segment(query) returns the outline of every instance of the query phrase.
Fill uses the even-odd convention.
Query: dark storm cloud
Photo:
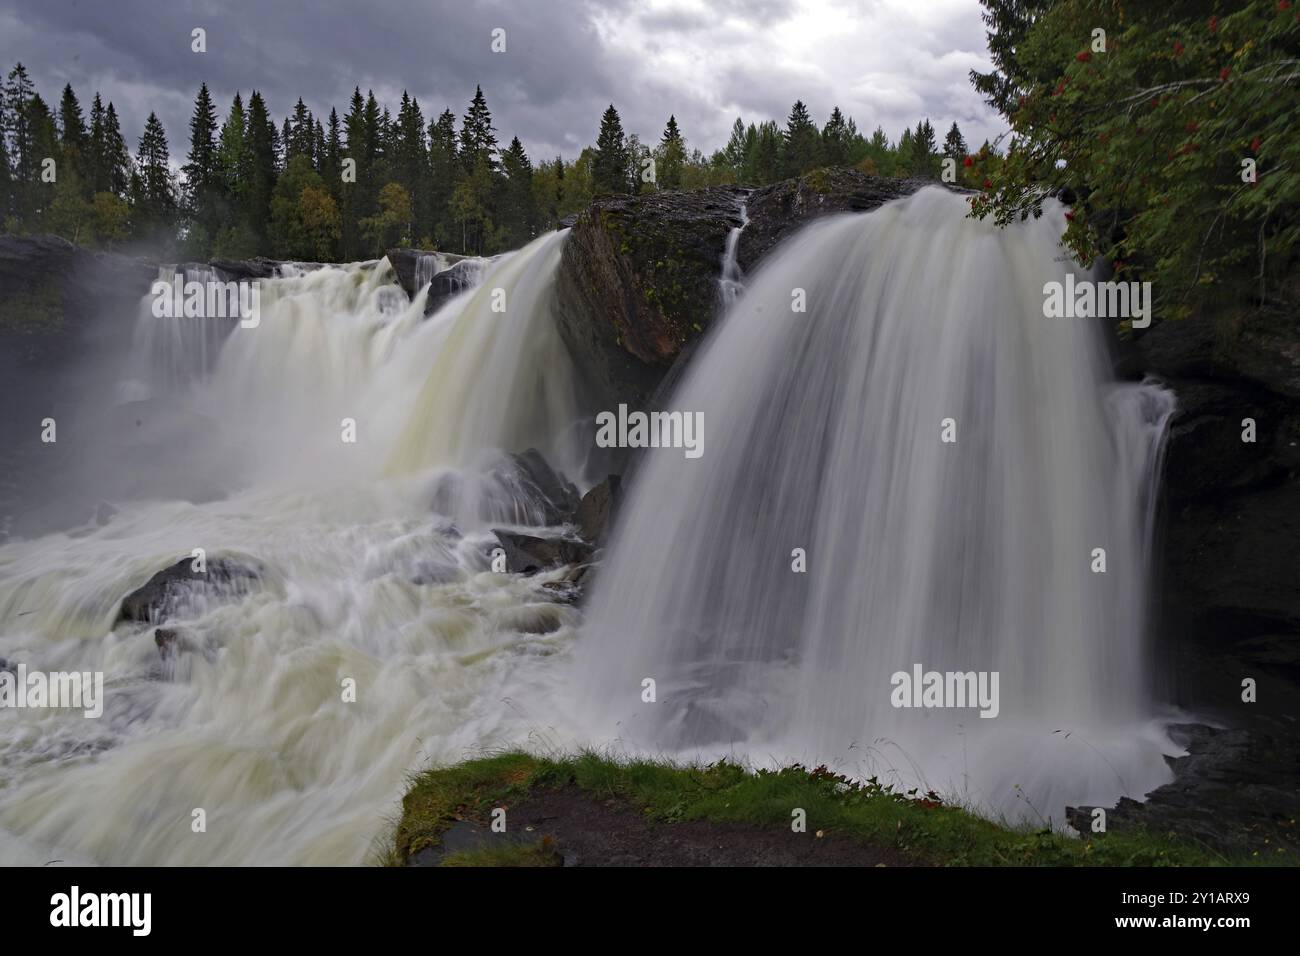
[[[503,142],[517,134],[536,158],[562,153],[570,157],[595,139],[602,110],[614,101],[628,129],[653,142],[674,112],[692,145],[709,151],[722,145],[734,117],[783,119],[795,97],[803,98],[821,121],[836,103],[868,129],[881,121],[891,136],[924,114],[941,121],[956,118],[980,137],[997,124],[964,82],[966,68],[985,55],[974,0],[942,0],[943,13],[913,22],[912,4],[884,0],[840,6],[833,0],[663,0],[535,0],[503,2],[384,0],[365,2],[288,3],[265,0],[82,0],[75,2],[0,0],[0,65],[23,61],[47,100],[56,101],[63,83],[71,82],[86,108],[95,89],[116,103],[132,147],[151,109],[165,122],[175,159],[185,152],[189,114],[199,82],[207,81],[223,117],[234,92],[260,89],[279,123],[300,97],[323,120],[332,105],[344,113],[354,85],[369,90],[395,111],[403,89],[417,97],[427,118],[448,107],[461,116],[477,84],[482,84]],[[198,26],[207,31],[207,53],[191,52],[191,31]],[[497,55],[490,47],[494,28],[506,29],[506,53]],[[816,35],[829,25],[834,35]]]

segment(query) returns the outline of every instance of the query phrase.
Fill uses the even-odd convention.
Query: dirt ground
[[[446,853],[476,850],[500,841],[531,843],[550,836],[565,866],[655,867],[738,866],[909,866],[917,864],[897,851],[874,847],[830,831],[820,838],[812,826],[806,833],[794,833],[788,827],[770,828],[755,825],[705,822],[655,823],[621,801],[601,799],[575,787],[538,790],[506,809],[507,833],[494,834],[487,827],[468,822],[458,822],[444,836],[442,847],[425,849],[412,860],[412,865],[438,865]]]

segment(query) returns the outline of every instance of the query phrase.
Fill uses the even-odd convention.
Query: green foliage
[[[908,168],[879,128],[868,140],[837,107],[820,130],[802,102],[795,103],[784,129],[773,119],[747,125],[737,117],[725,147],[707,155],[690,145],[674,114],[651,145],[625,129],[612,103],[603,114],[597,142],[574,158],[532,162],[517,136],[501,151],[486,96],[477,86],[458,128],[456,114],[447,107],[426,123],[418,100],[403,91],[395,117],[370,92],[354,87],[345,115],[332,108],[325,124],[298,98],[289,116],[276,123],[260,93],[235,94],[221,119],[209,88],[200,84],[189,123],[188,147],[179,180],[171,175],[166,134],[155,115],[147,122],[136,158],[127,150],[114,105],[95,93],[86,122],[74,89],[64,85],[55,116],[40,98],[21,63],[12,69],[0,96],[0,219],[14,232],[53,231],[77,242],[106,245],[141,239],[198,260],[257,256],[351,260],[376,257],[396,243],[486,255],[517,247],[587,207],[595,196],[740,183],[754,187],[827,165],[851,165],[887,176]],[[41,183],[39,159],[48,155],[58,161],[58,183]],[[656,176],[642,175],[652,158]]]
[[[973,206],[973,214],[1005,223],[1040,214],[1044,199],[1062,189],[1074,202],[1063,240],[1080,262],[1109,258],[1123,278],[1151,280],[1159,316],[1179,318],[1216,299],[1268,298],[1291,272],[1300,226],[1299,129],[1294,121],[1300,102],[1300,18],[1288,0],[1246,0],[1227,9],[1213,1],[1118,5],[1100,0],[1066,0],[1042,5],[1030,23],[1015,18],[1002,0],[982,0],[999,23],[1011,23],[999,88],[1017,90],[1014,101],[1001,100],[1016,134],[1005,161]],[[1104,49],[1093,31],[1105,30]]]
[[[278,179],[272,199],[270,231],[273,253],[278,258],[314,261],[329,261],[335,256],[341,233],[341,218],[335,201],[326,189],[309,156],[298,152],[289,160],[285,171]]]

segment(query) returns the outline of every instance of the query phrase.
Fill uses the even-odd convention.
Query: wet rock
[[[1291,857],[1300,847],[1293,822],[1300,795],[1297,773],[1300,769],[1300,747],[1286,726],[1222,729],[1201,725],[1185,724],[1170,727],[1171,736],[1189,750],[1186,756],[1168,759],[1175,775],[1174,781],[1149,793],[1142,803],[1125,797],[1106,811],[1107,832],[1112,833],[1140,827],[1156,833],[1172,833],[1185,840],[1194,840],[1215,849],[1242,855],[1258,851],[1262,860],[1284,847]],[[1066,821],[1085,836],[1091,833],[1093,806],[1066,807]]]
[[[208,264],[216,270],[223,281],[239,281],[255,279],[268,279],[275,276],[277,268],[285,263],[263,257],[256,257],[251,259],[237,260],[213,260]]]
[[[424,315],[431,315],[450,299],[461,293],[474,287],[479,283],[484,266],[482,260],[472,259],[464,259],[457,262],[449,268],[433,276],[424,308]]]
[[[641,407],[686,343],[704,332],[714,312],[716,282],[727,235],[738,224],[743,191],[734,187],[712,187],[688,192],[660,192],[639,196],[609,196],[600,198],[579,215],[564,246],[556,282],[558,328],[579,366],[589,376],[592,387],[606,400],[619,399]]]
[[[402,289],[406,292],[408,297],[413,299],[419,290],[420,267],[422,260],[439,254],[449,266],[454,266],[467,257],[448,253],[436,253],[424,250],[399,248],[387,249],[386,256]],[[424,281],[429,281],[427,275]]]
[[[204,572],[193,571],[193,558],[187,557],[151,577],[147,583],[124,597],[119,612],[118,621],[158,624],[164,623],[186,600],[199,596],[221,600],[241,597],[260,586],[262,573],[260,569],[226,558],[209,558]]]
[[[164,661],[172,659],[183,653],[190,652],[196,649],[195,641],[188,631],[180,628],[171,627],[167,628],[159,627],[154,630],[154,639],[160,656]]]
[[[563,575],[556,580],[544,582],[541,586],[547,598],[557,604],[574,605],[582,604],[594,580],[595,563],[587,563],[569,566]],[[598,552],[593,558],[599,556]]]
[[[505,553],[507,570],[512,573],[531,575],[548,568],[586,562],[593,553],[593,548],[586,543],[576,539],[560,537],[538,537],[493,529]]]
[[[576,487],[561,474],[555,471],[536,448],[531,448],[522,453],[508,455],[515,470],[521,493],[541,512],[543,525],[554,526],[564,524],[571,519],[580,502]]]
[[[581,537],[594,544],[603,543],[606,538],[621,495],[621,479],[619,475],[610,475],[587,492],[582,498],[577,508],[575,518]]]

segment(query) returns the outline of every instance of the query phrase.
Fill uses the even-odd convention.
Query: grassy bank
[[[629,807],[657,826],[668,827],[690,821],[790,830],[794,809],[806,811],[806,839],[854,840],[900,853],[916,864],[1022,866],[1168,866],[1245,864],[1263,862],[1260,858],[1229,859],[1204,847],[1179,842],[1166,835],[1134,831],[1074,838],[1050,830],[1003,826],[946,803],[933,794],[900,793],[874,782],[854,783],[824,770],[799,767],[753,772],[726,762],[699,768],[646,761],[618,762],[593,754],[551,759],[512,751],[414,775],[383,862],[401,866],[424,849],[438,846],[443,834],[458,820],[487,825],[494,807],[517,805],[545,789],[573,791],[577,797]],[[447,854],[441,865],[558,865],[556,845],[549,839]]]

